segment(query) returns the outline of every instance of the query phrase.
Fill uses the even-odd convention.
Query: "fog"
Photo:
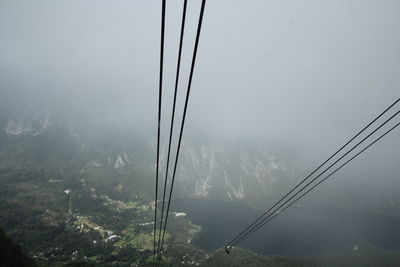
[[[399,97],[400,79],[400,37],[398,33],[400,5],[399,1],[318,1],[208,0],[206,7],[188,112],[185,136],[193,135],[216,140],[227,139],[276,144],[289,148],[311,166],[315,166]],[[2,98],[13,98],[46,108],[71,112],[75,116],[89,117],[93,120],[109,120],[128,128],[143,129],[155,134],[157,115],[161,1],[26,1],[2,0],[0,5],[0,87]],[[396,130],[348,169],[346,177],[339,176],[338,180],[352,176],[374,179],[378,176],[394,182],[398,176],[400,133]],[[166,137],[170,117],[178,46],[179,30],[183,1],[167,1],[167,12],[163,108],[163,137]],[[189,1],[178,104],[181,115],[199,10],[200,1]]]

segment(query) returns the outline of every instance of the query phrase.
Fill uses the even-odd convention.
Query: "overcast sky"
[[[400,90],[400,1],[373,1],[357,0],[329,1],[314,0],[300,1],[230,0],[207,0],[187,119],[187,132],[217,138],[223,136],[287,144],[310,155],[327,155],[398,98]],[[92,114],[102,119],[111,118],[136,127],[155,129],[157,112],[161,0],[105,1],[98,0],[38,1],[1,0],[0,5],[0,87],[2,93],[11,91],[43,103]],[[166,44],[163,122],[169,122],[182,7],[182,1],[168,0],[167,5]],[[189,0],[179,102],[181,106],[186,86],[200,4],[201,0]],[[379,158],[387,152],[398,155],[400,133],[396,131],[382,143]]]

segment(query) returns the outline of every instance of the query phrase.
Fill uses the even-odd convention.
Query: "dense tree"
[[[15,267],[33,267],[37,265],[32,260],[23,253],[19,245],[13,242],[11,238],[7,236],[3,229],[0,228],[0,266]]]

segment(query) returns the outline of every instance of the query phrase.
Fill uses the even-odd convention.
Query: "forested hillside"
[[[6,234],[2,228],[0,228],[0,266],[5,267],[34,267],[39,266],[35,262],[24,254],[20,246],[17,244],[8,236]]]

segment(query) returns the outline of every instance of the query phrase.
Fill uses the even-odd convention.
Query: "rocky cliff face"
[[[211,146],[203,144],[195,146],[195,145],[186,144],[183,149],[177,178],[180,183],[180,187],[183,192],[188,192],[197,197],[234,200],[235,199],[264,199],[272,196],[276,185],[288,183],[299,169],[295,164],[282,161],[268,151],[249,146],[234,144],[236,145]]]
[[[271,197],[276,193],[277,186],[286,184],[291,181],[300,168],[291,162],[285,162],[267,150],[244,144],[211,144],[204,142],[184,142],[181,152],[178,165],[175,188],[175,196],[187,196],[203,198],[230,200],[239,199],[263,199]],[[155,148],[154,141],[147,138],[135,138],[130,134],[101,129],[87,129],[81,124],[74,124],[69,120],[56,118],[48,112],[35,112],[28,107],[16,108],[3,112],[2,131],[8,143],[25,142],[34,142],[44,136],[51,135],[53,139],[58,139],[60,143],[65,143],[65,138],[75,148],[71,159],[67,162],[58,162],[59,166],[69,164],[73,161],[81,161],[76,165],[80,168],[76,173],[84,174],[92,179],[101,172],[112,172],[116,176],[123,175],[132,179],[139,179],[137,173],[145,174],[148,185],[155,182],[150,178],[154,176],[155,166]],[[162,144],[160,161],[161,170],[160,175],[162,182],[165,176],[165,168],[167,155],[166,144]],[[174,151],[171,156],[169,180],[172,176]],[[43,147],[42,150],[51,149]]]
[[[10,112],[5,128],[5,133],[9,135],[15,135],[13,136],[24,134],[29,134],[38,135],[42,133],[50,126],[50,113],[46,112],[42,114],[39,114],[33,111],[29,107],[20,107],[16,108]]]

